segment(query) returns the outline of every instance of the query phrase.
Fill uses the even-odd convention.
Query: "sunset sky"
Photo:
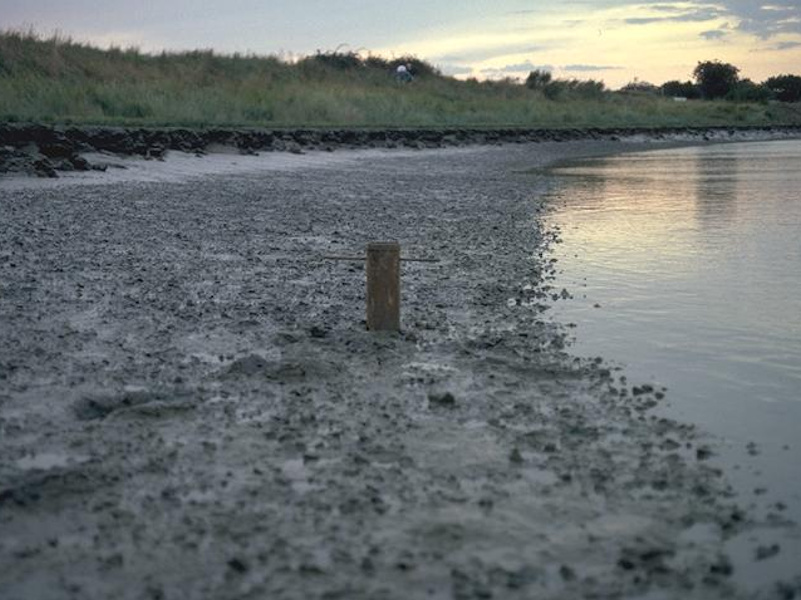
[[[637,78],[659,84],[669,79],[688,79],[698,60],[719,59],[740,66],[743,76],[759,81],[784,71],[801,75],[801,0],[723,0],[716,2],[687,1],[571,0],[486,0],[379,2],[372,0],[143,0],[0,0],[0,29],[33,28],[44,35],[58,31],[73,38],[102,45],[137,46],[146,51],[210,48],[223,52],[247,52],[293,56],[338,48],[387,56],[413,54],[440,67],[446,73],[463,77],[525,77],[533,68],[548,68],[561,77],[602,79],[613,88]]]

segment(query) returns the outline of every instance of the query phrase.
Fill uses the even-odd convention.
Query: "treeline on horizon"
[[[648,82],[636,80],[625,85],[616,92],[625,94],[630,93],[660,95],[676,99],[691,100],[717,100],[721,99],[738,102],[756,102],[763,103],[772,101],[794,103],[801,101],[801,76],[788,74],[778,75],[767,78],[764,82],[756,83],[747,78],[739,78],[740,69],[729,63],[714,60],[699,62],[693,73],[694,81],[670,80],[658,86]],[[583,94],[595,95],[606,90],[603,82],[591,80],[586,81],[553,79],[549,71],[536,70],[531,72],[525,82],[527,87],[542,90],[548,98],[557,98],[566,90],[576,90]]]
[[[774,101],[792,103],[801,102],[801,75],[785,74],[771,76],[761,83],[757,83],[748,78],[741,78],[739,68],[732,64],[715,60],[699,62],[692,74],[694,79],[685,81],[673,80],[666,82],[659,86],[655,86],[646,82],[633,82],[624,87],[621,91],[637,91],[647,93],[659,93],[666,96],[690,99],[724,99],[733,101],[760,102]]]
[[[801,124],[801,111],[797,105],[801,91],[801,79],[794,75],[778,76],[758,85],[738,77],[738,68],[715,61],[699,63],[694,82],[667,82],[660,87],[635,81],[620,90],[611,92],[600,81],[553,78],[549,72],[533,71],[526,80],[460,80],[444,75],[430,64],[413,56],[392,58],[335,51],[286,60],[273,56],[218,54],[210,50],[145,54],[134,48],[104,50],[57,35],[47,38],[30,31],[0,31],[0,121],[179,126],[221,126],[480,127],[631,127]],[[408,64],[415,79],[410,83],[399,82],[394,76],[397,65]],[[672,97],[707,99],[703,102],[675,103]],[[720,78],[728,86],[723,94],[718,93]]]

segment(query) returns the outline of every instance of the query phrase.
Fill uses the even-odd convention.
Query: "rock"
[[[58,174],[52,163],[46,158],[42,158],[33,162],[33,166],[35,174],[40,177],[53,178],[57,178]]]
[[[234,361],[227,370],[227,374],[235,376],[252,376],[266,371],[268,364],[267,360],[257,354],[252,354]]]
[[[33,157],[27,153],[10,146],[0,147],[0,173],[22,173],[33,174],[34,170],[33,161]]]
[[[71,158],[75,154],[72,146],[61,143],[51,143],[49,144],[43,144],[39,146],[39,152],[45,156],[52,159],[57,158]]]
[[[301,147],[296,141],[290,141],[285,143],[285,150],[293,154],[300,155],[305,154]]]
[[[429,403],[435,405],[446,407],[453,407],[457,404],[454,396],[451,392],[440,393],[430,393],[428,396]]]
[[[663,450],[672,451],[677,449],[682,445],[675,440],[671,438],[666,438],[660,446]]]
[[[718,560],[709,567],[709,573],[716,575],[720,575],[728,577],[733,573],[733,567],[729,559],[725,556],[720,556]]]
[[[768,559],[779,554],[781,548],[779,544],[773,544],[769,546],[760,546],[756,548],[755,555],[755,560],[760,561]]]
[[[142,389],[125,391],[118,393],[97,394],[84,396],[75,402],[72,408],[77,419],[83,421],[101,420],[118,411],[126,409],[137,409],[140,415],[163,416],[177,409],[181,410],[195,406],[189,401],[191,394],[188,390],[148,390]]]
[[[233,571],[238,574],[243,574],[247,572],[249,568],[246,562],[239,558],[235,557],[228,561],[227,566]]]
[[[705,445],[700,447],[696,451],[696,460],[703,461],[709,459],[714,454],[710,447]]]
[[[72,165],[76,171],[87,171],[92,170],[92,166],[90,165],[89,161],[82,157],[77,155],[72,155],[69,159]]]
[[[278,361],[268,360],[258,354],[253,354],[237,359],[219,375],[224,379],[260,376],[269,380],[287,382],[304,380],[307,376],[307,372],[310,368],[314,375],[320,377],[327,373],[328,365],[315,363],[311,363],[282,360]]]
[[[666,573],[670,568],[665,561],[674,555],[673,550],[666,548],[645,546],[640,548],[623,548],[617,564],[621,569],[628,571],[637,569],[642,570],[648,573]]]
[[[163,160],[166,154],[167,150],[165,147],[158,145],[153,145],[146,150],[144,155],[146,159],[153,160],[151,159],[159,160]]]

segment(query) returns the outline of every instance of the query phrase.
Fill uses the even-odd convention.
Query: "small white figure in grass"
[[[413,80],[413,76],[411,72],[411,64],[401,64],[397,66],[395,75],[398,82],[404,83],[408,83]]]

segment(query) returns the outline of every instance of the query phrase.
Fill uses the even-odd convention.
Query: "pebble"
[[[760,546],[756,548],[755,555],[755,560],[760,561],[768,559],[779,554],[781,548],[779,544],[773,544],[769,546]]]
[[[443,393],[431,393],[428,395],[428,399],[431,404],[447,407],[454,407],[456,404],[456,400],[453,394],[449,392]]]

